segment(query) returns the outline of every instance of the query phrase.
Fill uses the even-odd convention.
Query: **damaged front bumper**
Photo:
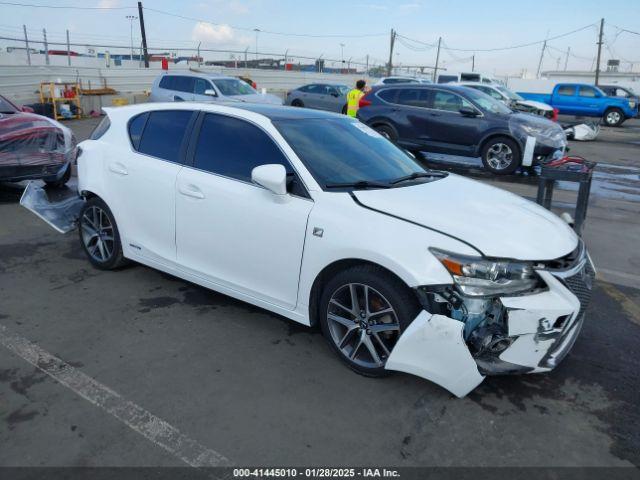
[[[441,309],[438,313],[421,312],[404,332],[394,347],[384,368],[413,374],[437,383],[459,397],[463,397],[480,384],[487,375],[546,372],[556,367],[572,348],[584,322],[584,313],[590,300],[595,271],[589,256],[583,248],[577,261],[571,267],[560,270],[537,270],[547,288],[532,294],[484,299],[484,320],[474,323],[472,331],[467,331],[468,323],[473,321],[470,308],[467,317],[461,317],[452,309],[446,315],[441,304],[431,310]]]

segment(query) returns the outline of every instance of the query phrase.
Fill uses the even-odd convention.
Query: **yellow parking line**
[[[640,306],[632,299],[621,291],[614,285],[600,280],[599,283],[607,294],[616,301],[619,302],[624,311],[631,317],[632,322],[640,325]]]

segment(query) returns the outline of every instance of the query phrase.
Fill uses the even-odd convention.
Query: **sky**
[[[388,61],[390,30],[395,29],[401,37],[397,39],[393,61],[395,65],[435,65],[437,49],[431,46],[443,37],[439,65],[450,71],[470,71],[471,56],[475,54],[475,69],[488,74],[505,75],[535,74],[542,48],[540,44],[515,49],[487,52],[483,50],[536,42],[586,27],[577,33],[549,41],[543,60],[542,70],[564,69],[567,48],[571,49],[567,66],[569,70],[592,69],[594,61],[599,20],[605,18],[603,59],[622,58],[622,68],[640,70],[640,35],[621,31],[626,29],[640,33],[640,0],[619,0],[612,2],[601,0],[524,1],[488,0],[479,1],[445,0],[182,0],[143,0],[148,45],[162,49],[172,47],[195,48],[200,42],[202,48],[222,49],[255,52],[257,42],[259,51],[337,60],[365,62],[367,54],[371,65]],[[66,28],[70,31],[71,41],[115,45],[130,45],[130,24],[127,15],[137,15],[137,2],[129,0],[6,0],[13,3],[114,8],[110,10],[75,10],[22,7],[3,4],[0,0],[0,36],[22,37],[22,24],[27,26],[30,38],[39,39],[46,27],[49,41],[64,41]],[[134,44],[139,45],[139,26],[134,22]],[[176,14],[187,18],[178,18],[154,10]],[[214,57],[229,59],[231,54],[227,53]]]

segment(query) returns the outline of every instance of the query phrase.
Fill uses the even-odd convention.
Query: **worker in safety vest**
[[[365,87],[366,89],[366,84],[365,80],[358,80],[356,83],[356,88],[351,90],[347,95],[347,115],[351,117],[355,118],[359,107],[359,102],[362,97],[366,94]]]

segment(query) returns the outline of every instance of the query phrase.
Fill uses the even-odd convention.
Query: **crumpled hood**
[[[354,194],[363,205],[397,217],[435,229],[465,241],[479,249],[485,256],[529,260],[550,260],[566,255],[577,247],[578,238],[571,228],[557,216],[536,204],[512,193],[455,175],[450,174],[445,178],[428,183],[399,188],[355,191]]]
[[[548,111],[552,111],[553,109],[551,106],[545,103],[531,100],[520,100],[515,103],[522,105],[527,106],[541,110]]]

